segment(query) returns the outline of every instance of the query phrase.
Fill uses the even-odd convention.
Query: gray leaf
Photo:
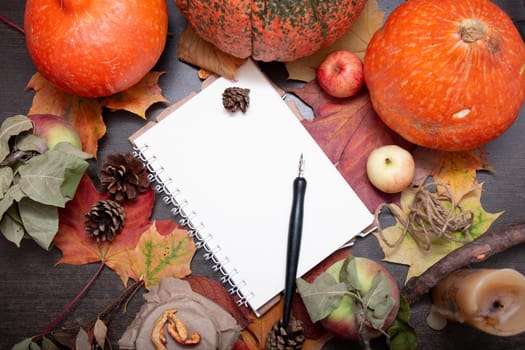
[[[32,129],[33,125],[30,119],[25,116],[21,115],[16,115],[6,119],[2,124],[0,128],[0,162],[3,161],[10,152],[9,145],[9,139],[13,136],[17,135],[25,131]]]
[[[350,290],[359,291],[361,290],[361,286],[359,280],[357,270],[356,260],[354,256],[349,255],[344,261],[339,274],[339,281],[346,283],[346,284]]]
[[[3,197],[0,201],[0,216],[1,218],[4,214],[11,206],[15,201],[18,202],[23,198],[25,197],[24,193],[23,193],[18,185],[12,185],[6,192]]]
[[[334,277],[326,272],[322,272],[311,284],[301,278],[296,280],[298,290],[304,303],[310,317],[314,323],[325,318],[334,310],[339,306],[343,297],[347,292],[347,287],[345,283],[338,283]]]
[[[20,247],[20,243],[24,236],[25,232],[24,227],[19,222],[15,220],[9,215],[5,214],[2,218],[0,222],[0,230],[6,238],[8,240],[14,243],[18,247]]]
[[[4,195],[7,191],[11,185],[13,180],[13,172],[11,168],[7,167],[1,167],[0,170],[0,199],[2,199]]]
[[[24,197],[24,199],[19,202],[19,210],[22,221],[26,231],[35,241],[38,244],[44,249],[48,250],[58,230],[58,211],[56,207],[43,204]]]
[[[90,154],[82,151],[68,142],[61,142],[57,144],[56,144],[53,149],[55,151],[60,151],[85,160],[92,158],[94,157]]]
[[[47,141],[43,138],[39,136],[31,134],[26,134],[18,137],[16,141],[16,149],[23,151],[35,151],[39,153],[44,153],[47,149]]]
[[[25,165],[19,167],[18,172],[21,175],[19,183],[20,187],[25,194],[32,199],[38,202],[59,207],[64,207],[66,202],[73,197],[81,177],[84,173],[88,166],[87,162],[79,158],[60,151],[50,150],[29,160]]]

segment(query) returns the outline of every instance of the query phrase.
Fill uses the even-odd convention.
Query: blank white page
[[[364,205],[253,61],[249,60],[238,70],[236,81],[219,78],[155,125],[134,139],[135,144],[163,182],[179,201],[187,200],[186,214],[194,210],[191,220],[194,225],[201,227],[200,234],[215,255],[215,259],[223,263],[222,269],[227,273],[255,312],[284,289],[287,239],[293,191],[292,183],[298,174],[298,166],[301,153],[305,159],[304,176],[307,181],[302,239],[298,270],[299,277],[373,222],[373,216]],[[222,94],[225,89],[234,86],[250,89],[247,113],[227,111],[222,104]]]

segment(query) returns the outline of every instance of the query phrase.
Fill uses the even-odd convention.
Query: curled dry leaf
[[[246,59],[241,59],[230,55],[219,50],[214,46],[204,40],[195,33],[191,27],[187,26],[180,36],[178,50],[179,59],[193,65],[207,70],[232,80],[234,80],[237,69],[239,67],[244,63]]]

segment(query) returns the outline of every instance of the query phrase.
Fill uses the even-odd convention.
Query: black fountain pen
[[[299,169],[298,174],[293,183],[293,199],[289,227],[287,249],[286,274],[285,279],[284,302],[284,306],[282,326],[285,330],[288,326],[291,312],[292,299],[294,292],[301,241],[303,218],[304,200],[307,182],[303,176],[305,162],[301,153],[299,164]]]

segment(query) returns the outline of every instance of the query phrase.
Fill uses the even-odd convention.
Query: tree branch
[[[409,304],[416,302],[421,296],[425,294],[439,282],[443,278],[453,271],[473,263],[477,263],[483,261],[492,256],[514,246],[525,242],[525,222],[516,224],[508,225],[502,227],[484,234],[473,241],[455,250],[441,259],[419,276],[411,278],[406,285],[403,292]]]

